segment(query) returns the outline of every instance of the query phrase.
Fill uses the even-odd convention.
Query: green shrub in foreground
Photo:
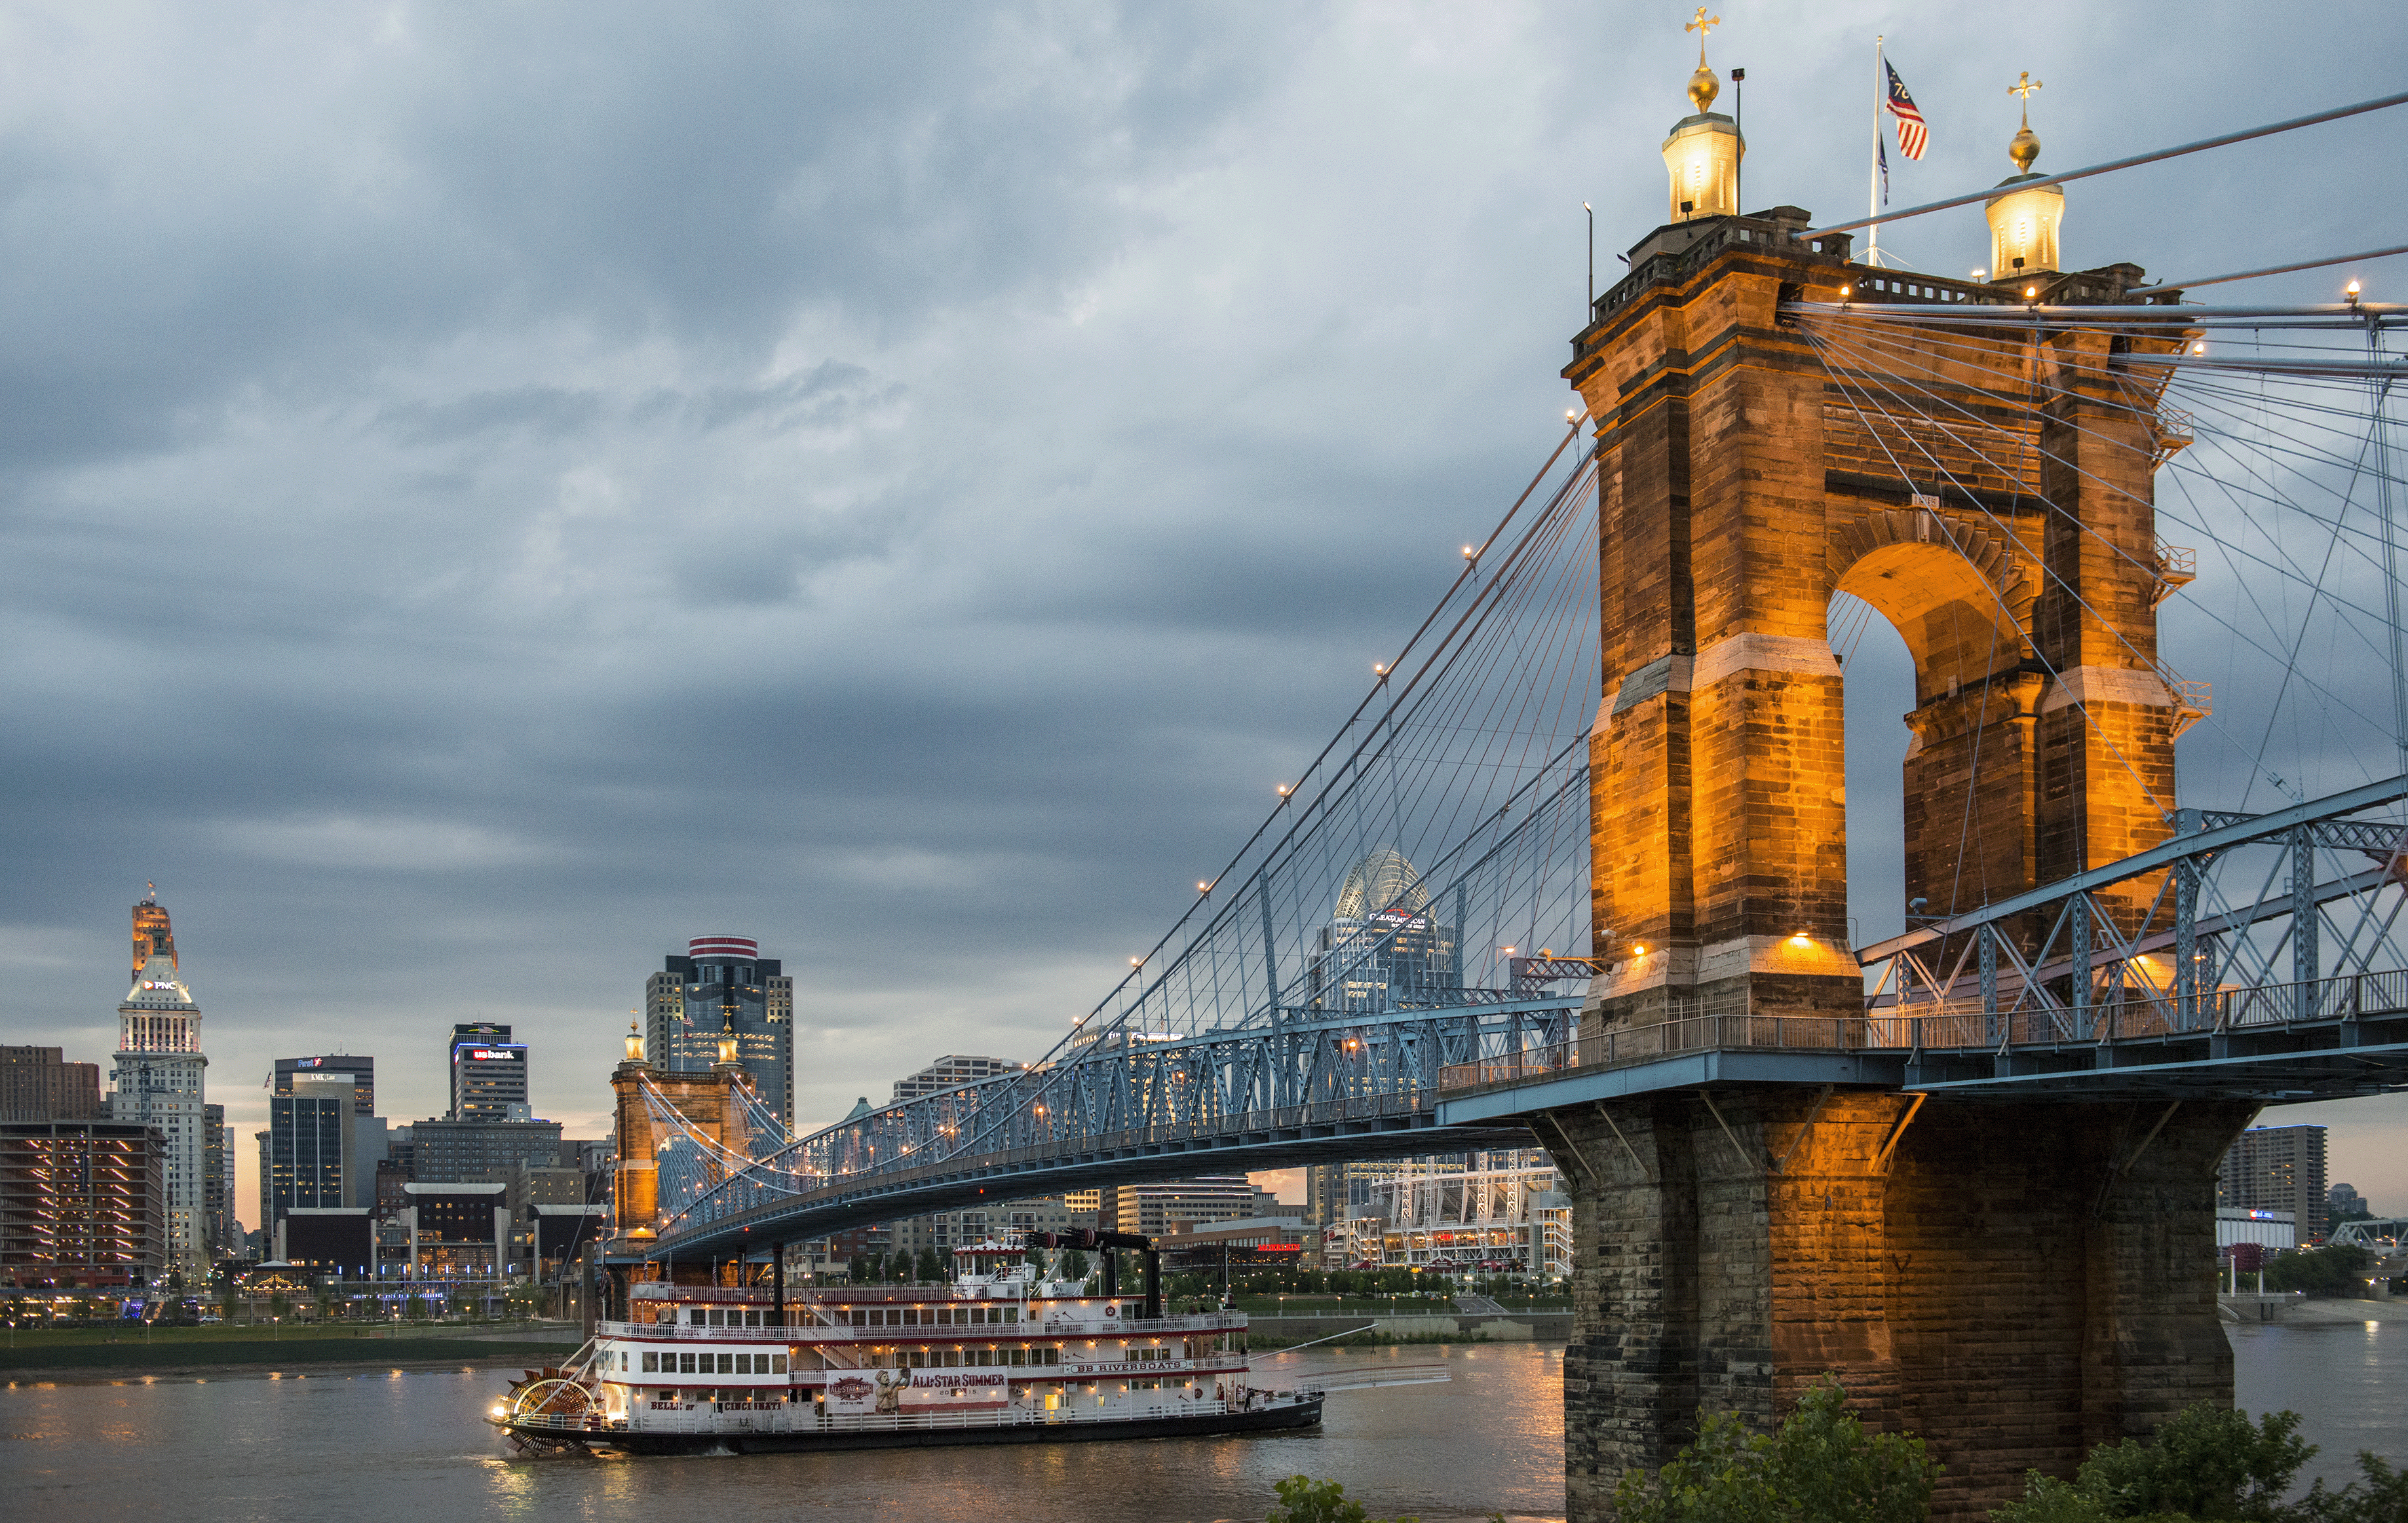
[[[1922,1440],[1896,1433],[1866,1434],[1859,1420],[1845,1409],[1845,1393],[1835,1376],[1827,1376],[1808,1390],[1793,1414],[1770,1435],[1753,1434],[1734,1413],[1708,1417],[1697,1440],[1651,1479],[1636,1469],[1624,1473],[1612,1504],[1617,1523],[1915,1523],[1927,1515],[1934,1482],[1942,1469],[1927,1459]]]
[[[2255,1523],[2408,1523],[2408,1473],[2396,1473],[2370,1452],[2358,1455],[2363,1479],[2333,1491],[2320,1481],[2298,1502],[2284,1502],[2301,1468],[2318,1450],[2297,1436],[2298,1414],[2281,1411],[2255,1423],[2247,1414],[2201,1403],[2183,1411],[2146,1441],[2129,1440],[2095,1449],[2070,1483],[2029,1472],[2025,1498],[1991,1514],[1998,1523],[2101,1523],[2128,1519],[2155,1523],[2204,1523],[2226,1519]]]
[[[1335,1480],[1315,1482],[1301,1473],[1274,1484],[1279,1500],[1268,1515],[1268,1523],[1383,1523],[1380,1520],[1368,1518],[1363,1502],[1344,1498],[1342,1485]],[[1399,1517],[1384,1523],[1417,1523],[1412,1517]]]

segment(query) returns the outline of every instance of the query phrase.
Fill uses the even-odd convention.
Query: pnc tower
[[[149,953],[120,1009],[120,1040],[112,1062],[109,1108],[112,1120],[152,1127],[163,1138],[167,1261],[190,1287],[204,1284],[211,1270],[207,1160],[208,1135],[204,1077],[207,1062],[200,1045],[200,1008],[179,977],[165,910],[149,897],[134,909],[136,948]]]
[[[1967,910],[2153,847],[2172,833],[2174,737],[2201,709],[2158,658],[2156,607],[2173,579],[2156,538],[2153,472],[2167,451],[2151,370],[2124,361],[2180,345],[2167,324],[2045,326],[2041,308],[2172,302],[2131,264],[2060,271],[2061,192],[2029,185],[2039,144],[2026,124],[1990,212],[1999,278],[1970,281],[1870,267],[1796,206],[1740,213],[1738,125],[1712,109],[1718,84],[1701,57],[1684,118],[1663,143],[1670,218],[1629,250],[1630,273],[1597,299],[1565,372],[1594,424],[1598,474],[1601,703],[1590,743],[1595,980],[1580,1018],[1584,1041],[1679,1016],[1862,1018],[1865,982],[1849,943],[1842,676],[1826,623],[1835,593],[1862,598],[1903,636],[1916,676],[1902,787],[1906,892],[1939,913]],[[2213,1261],[2215,1163],[2248,1115],[2243,1103],[2206,1099],[2133,1121],[2131,1105],[1914,1098],[1895,1091],[1731,1081],[1555,1112],[1581,1253],[1565,1388],[1569,1515],[1601,1520],[1625,1468],[1662,1466],[1715,1410],[1768,1423],[1812,1382],[1836,1371],[1870,1424],[1918,1431],[1946,1465],[1934,1516],[1971,1517],[2019,1494],[2027,1469],[2068,1475],[2089,1445],[2147,1431],[2195,1401],[2231,1402],[2232,1365],[2208,1278],[2174,1267]],[[2158,883],[2135,878],[2101,912],[2137,926]],[[2164,974],[2178,995],[2195,973],[2180,959]],[[2036,952],[2038,925],[2002,934]]]

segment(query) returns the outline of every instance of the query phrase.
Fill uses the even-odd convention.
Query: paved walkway
[[[1492,1298],[1483,1295],[1466,1293],[1456,1295],[1454,1299],[1455,1307],[1460,1312],[1469,1315],[1499,1316],[1504,1314],[1506,1309]]]

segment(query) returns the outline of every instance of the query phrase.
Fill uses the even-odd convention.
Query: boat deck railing
[[[597,1321],[597,1336],[644,1341],[758,1343],[896,1342],[914,1338],[1007,1341],[1099,1336],[1149,1337],[1198,1332],[1240,1331],[1248,1326],[1246,1313],[1227,1312],[1182,1315],[1154,1319],[1128,1318],[1059,1319],[979,1324],[932,1324],[906,1327],[868,1327],[805,1322],[752,1327],[695,1327],[683,1324],[610,1321]],[[846,1334],[843,1339],[830,1339],[832,1333]]]

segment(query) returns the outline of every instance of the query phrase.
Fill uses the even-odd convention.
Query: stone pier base
[[[1567,1504],[1572,1523],[1607,1519],[1612,1490],[1626,1467],[1657,1468],[1693,1436],[1701,1414],[1731,1409],[1768,1426],[1825,1372],[1837,1372],[1870,1427],[1918,1432],[1947,1469],[1935,1498],[1934,1517],[1973,1517],[2020,1493],[2027,1469],[2069,1476],[2090,1445],[2148,1431],[2186,1404],[2232,1400],[2232,1359],[2216,1313],[2214,1177],[2224,1150],[2255,1111],[2245,1102],[2010,1103],[1927,1101],[1909,1122],[1910,1095],[1805,1089],[1770,1088],[1668,1094],[1555,1112],[1539,1125],[1574,1193],[1575,1316],[1564,1370]]]

